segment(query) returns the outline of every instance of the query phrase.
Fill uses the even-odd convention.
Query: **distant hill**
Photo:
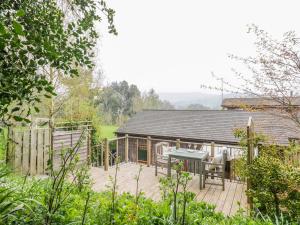
[[[189,92],[191,93],[186,92],[186,93],[167,92],[165,93],[158,93],[160,98],[163,100],[167,100],[177,108],[180,109],[186,108],[191,105],[201,104],[202,105],[211,109],[220,109],[222,100],[221,98],[221,94],[209,94],[198,92]],[[229,96],[225,96],[223,97],[227,97]]]

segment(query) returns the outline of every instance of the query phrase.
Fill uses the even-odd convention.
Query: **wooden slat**
[[[231,183],[233,184],[231,189],[229,191],[227,196],[226,197],[224,206],[222,210],[222,212],[226,215],[230,215],[231,208],[233,203],[235,193],[237,185],[237,183]]]
[[[44,141],[43,143],[44,135],[44,130],[36,130],[38,131],[37,140],[37,174],[43,174],[44,172],[43,166],[44,158],[43,160],[44,156]]]
[[[24,174],[28,174],[30,172],[29,161],[30,161],[29,156],[30,140],[30,132],[31,131],[28,130],[24,131],[23,146],[23,154],[22,173]]]
[[[47,170],[47,166],[49,154],[49,142],[50,138],[49,135],[49,131],[48,129],[44,129],[43,131],[42,140],[43,159],[42,167],[43,169],[43,173],[45,174]]]
[[[16,172],[21,172],[22,168],[21,155],[22,150],[23,152],[23,141],[22,143],[23,132],[15,132],[14,135],[14,158],[13,167]]]
[[[222,211],[224,207],[227,196],[229,192],[229,191],[233,191],[231,190],[232,186],[233,183],[229,182],[225,182],[225,190],[223,191],[222,192],[220,195],[218,200],[216,204],[217,205],[216,210],[218,211]]]
[[[33,129],[31,131],[31,140],[30,157],[30,175],[35,175],[36,173],[36,136],[37,130]]]
[[[236,187],[235,195],[233,201],[232,207],[231,208],[230,215],[233,215],[238,211],[239,207],[240,202],[241,204],[242,193],[243,189],[242,191],[242,186],[241,184],[237,184],[237,189]]]

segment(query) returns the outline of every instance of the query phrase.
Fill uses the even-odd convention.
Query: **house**
[[[251,112],[239,110],[146,110],[136,114],[115,132],[118,137],[129,136],[129,150],[128,155],[129,161],[145,161],[147,157],[151,157],[151,162],[153,162],[154,156],[154,144],[163,141],[167,141],[174,144],[179,140],[185,147],[190,147],[188,143],[197,143],[197,148],[201,148],[201,145],[213,143],[222,146],[239,146],[239,140],[234,135],[235,128],[246,128],[249,117],[253,117],[255,132],[262,133],[269,137],[269,141],[281,145],[288,145],[291,139],[297,139],[300,135],[299,130],[292,121],[266,112],[259,111],[255,112]],[[151,137],[151,156],[147,156],[145,150],[147,147],[147,139]],[[124,152],[125,144],[124,140],[118,143],[119,152]]]
[[[264,98],[261,98],[256,97],[252,98],[226,98],[223,100],[221,105],[223,109],[228,110],[247,109],[262,110],[266,110],[279,109],[283,107],[287,107],[288,103],[287,101],[286,104],[283,100],[277,101],[268,97]],[[299,108],[300,110],[300,97],[289,97],[288,100],[294,108]]]

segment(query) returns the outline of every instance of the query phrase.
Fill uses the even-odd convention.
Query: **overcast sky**
[[[231,53],[243,56],[254,54],[253,41],[253,36],[247,33],[247,24],[254,23],[279,39],[285,31],[294,30],[299,33],[300,16],[299,11],[300,1],[294,1],[284,0],[280,1],[270,0],[221,0],[217,1],[211,0],[147,0],[107,0],[108,5],[116,10],[115,22],[119,35],[113,36],[103,32],[99,45],[99,61],[104,72],[106,82],[126,80],[130,83],[137,84],[140,89],[145,90],[153,88],[158,92],[204,92],[200,88],[200,83],[217,85],[211,76],[211,71],[234,82],[230,69],[235,63],[228,59],[227,54]]]

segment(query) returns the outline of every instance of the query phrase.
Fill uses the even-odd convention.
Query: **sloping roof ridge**
[[[191,112],[232,112],[249,113],[261,113],[263,112],[257,111],[252,112],[238,109],[227,110],[219,109],[202,109],[204,110],[198,109],[143,109],[143,110],[139,112],[154,112],[158,111],[173,112],[186,112],[184,111]]]
[[[141,111],[211,111],[209,112],[214,111],[226,111],[228,110],[216,109],[202,109],[204,110],[200,109],[144,109]],[[233,111],[242,111],[240,110],[230,110]]]

